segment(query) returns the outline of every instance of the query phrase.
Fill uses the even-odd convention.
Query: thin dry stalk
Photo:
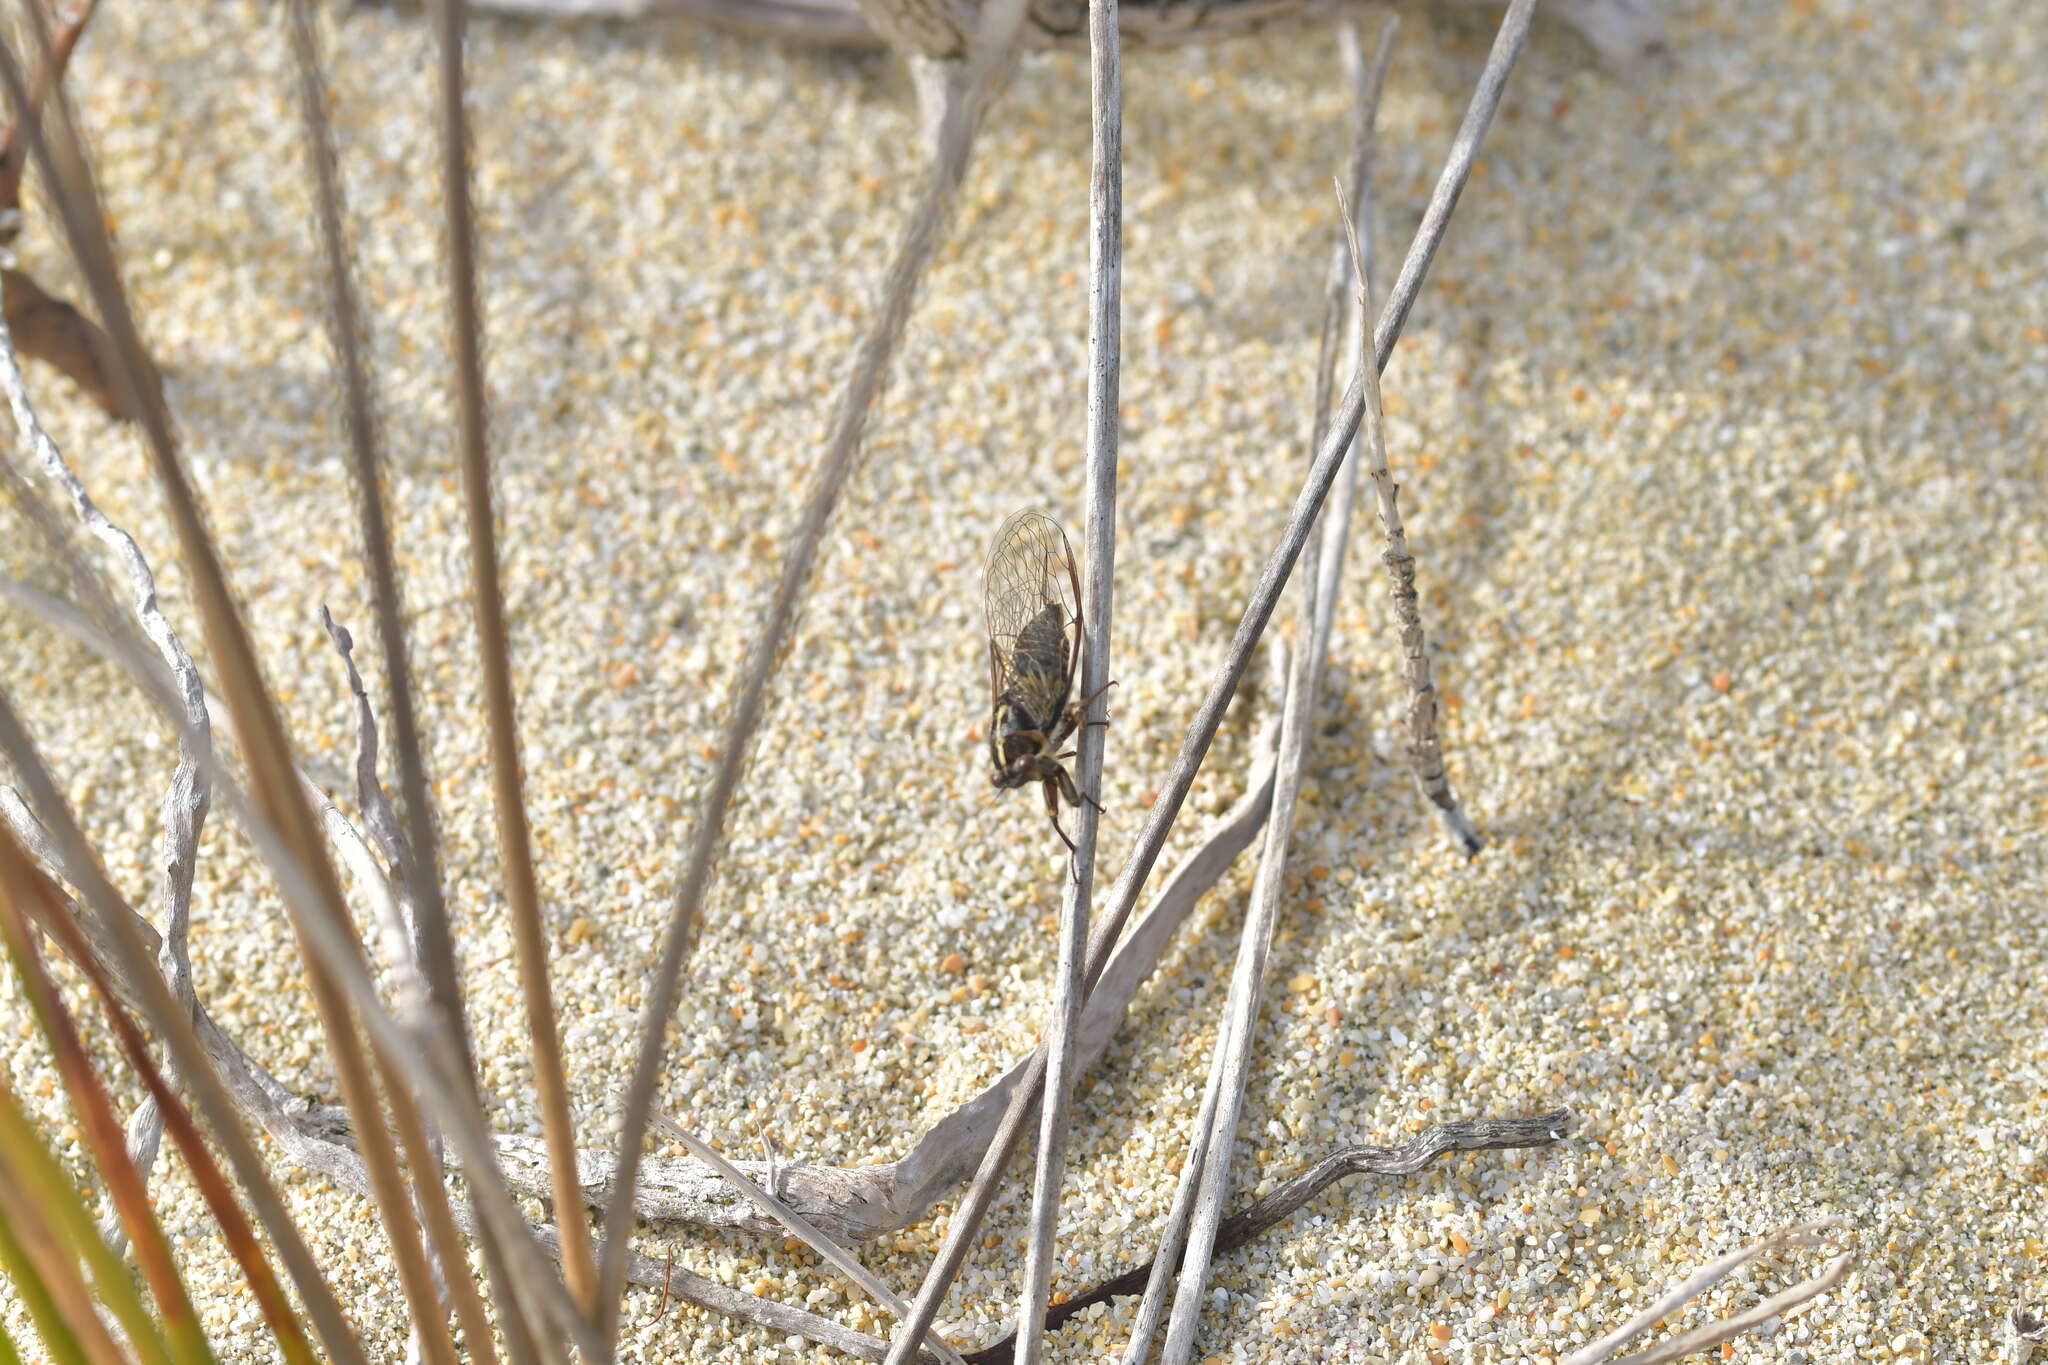
[[[263,1253],[262,1248],[192,1118],[150,1056],[140,1032],[121,1003],[118,990],[78,928],[82,918],[53,883],[23,855],[23,849],[0,830],[0,884],[27,902],[31,917],[85,973],[99,995],[122,1053],[163,1113],[172,1142],[177,1146],[229,1249],[240,1266],[283,1358],[292,1365],[313,1365],[314,1353]]]
[[[321,623],[341,658],[355,714],[357,790],[364,819],[382,849],[390,870],[378,866],[363,838],[324,795],[314,802],[330,838],[371,899],[374,923],[382,930],[388,973],[398,985],[402,1013],[441,1010],[444,1003],[436,1001],[424,964],[427,950],[414,887],[408,881],[413,864],[377,772],[378,736],[374,713],[353,658],[353,640],[322,605]],[[458,1256],[451,1265],[444,1252],[433,1264],[438,1299],[453,1308],[479,1365],[492,1365],[496,1358],[489,1320],[465,1262]],[[460,1247],[444,1201],[415,1189],[415,1210],[435,1231],[436,1245]],[[415,1178],[439,1186],[443,1179],[441,1142],[430,1132],[427,1143],[431,1167]],[[415,1326],[407,1360],[426,1348],[419,1327]]]
[[[1285,797],[1290,823],[1294,790],[1305,741],[1302,725],[1313,716],[1331,634],[1357,474],[1355,441],[1323,514],[1324,525],[1314,573],[1305,577],[1302,665],[1288,687],[1278,759],[1275,812]],[[1214,1052],[1181,1172],[1124,1354],[1127,1365],[1137,1365],[1148,1357],[1174,1274],[1179,1270],[1199,1201],[1208,1191],[1207,1173],[1221,1137],[1225,1153],[1237,1118],[1220,1118],[1230,1064],[1225,1030]],[[1361,192],[1367,183],[1377,108],[1398,22],[1390,15],[1382,27],[1375,60],[1369,74],[1360,56],[1355,25],[1346,22],[1341,31],[1354,98],[1353,186]],[[1337,351],[1349,293],[1345,286],[1353,261],[1344,249],[1344,230],[1340,225],[1329,270],[1311,421],[1310,451],[1317,449],[1326,433]],[[1295,730],[1289,731],[1285,716],[1296,717]],[[1208,1252],[1198,1253],[1206,1267]]]
[[[185,1153],[226,1234],[258,1291],[267,1319],[290,1308],[268,1278],[256,1241],[240,1237],[236,1229],[245,1227],[223,1181],[203,1178],[211,1160],[193,1127],[181,1136],[178,1119],[183,1112],[157,1079],[139,1034],[116,1005],[130,996],[120,979],[101,968],[102,955],[88,944],[83,929],[91,923],[45,882],[52,910],[38,915],[38,924],[88,976],[102,996],[126,1056],[165,1108],[171,1135]],[[346,1133],[346,1112],[316,1108],[308,1113],[201,1014],[201,1035],[240,1107],[265,1127],[289,1162],[323,1176],[363,1199],[374,1199],[366,1168],[355,1149],[321,1133]],[[862,1359],[881,1361],[887,1344],[786,1304],[761,1299],[647,1257],[633,1256],[627,1266],[632,1283],[669,1288],[675,1297],[786,1335],[798,1335]],[[36,857],[54,865],[60,863],[50,839],[6,788],[0,788],[0,815]],[[529,1360],[537,1354],[517,1312],[501,1320],[513,1360]],[[552,1254],[559,1241],[552,1225],[531,1229],[540,1247]],[[471,1210],[457,1209],[458,1225],[473,1236],[485,1233]],[[154,933],[137,917],[135,930],[146,936]],[[121,663],[133,665],[134,657],[115,655]]]
[[[50,38],[44,61],[39,65],[29,90],[27,104],[0,143],[0,210],[18,207],[28,153],[24,125],[40,118],[51,93],[58,88],[77,44],[97,9],[98,0],[84,0]]]
[[[1190,1135],[1190,1142],[1176,1186],[1174,1198],[1162,1226],[1160,1239],[1144,1279],[1143,1292],[1122,1357],[1126,1365],[1142,1365],[1147,1359],[1167,1302],[1167,1290],[1182,1262],[1182,1256],[1213,1139],[1224,1080],[1226,1053],[1219,1047],[1213,1051],[1203,1094]]]
[[[1433,684],[1415,582],[1415,559],[1408,550],[1398,505],[1398,489],[1389,472],[1378,374],[1361,365],[1368,392],[1365,421],[1367,465],[1376,490],[1387,546],[1381,557],[1387,567],[1401,636],[1404,684],[1407,689],[1408,756],[1419,787],[1437,810],[1447,832],[1468,856],[1476,855],[1484,845],[1452,792],[1444,766],[1437,724],[1436,690]],[[1369,284],[1360,283],[1362,307],[1370,311]]]
[[[1311,710],[1316,661],[1312,647],[1296,650],[1283,710],[1274,795],[1211,1074],[1215,1102],[1204,1140],[1192,1141],[1183,1181],[1199,1161],[1200,1179],[1162,1355],[1167,1365],[1182,1365],[1190,1353],[1213,1248],[1229,1194],[1232,1145],[1243,1111],[1252,1037],[1256,1025],[1271,937],[1279,916],[1289,846],[1313,717]],[[1313,641],[1318,573],[1308,571],[1298,576],[1297,640]],[[1154,1262],[1173,1260],[1164,1248]],[[1170,1228],[1164,1240],[1177,1240]]]
[[[1360,423],[1364,403],[1362,382],[1354,381],[1346,394],[1209,689],[1110,896],[1108,915],[1091,929],[1088,979],[1092,990],[1151,871],[1231,699]],[[1422,283],[1504,87],[1505,79],[1525,41],[1534,0],[1512,0],[1452,149],[1374,336],[1374,362],[1383,369]],[[898,1334],[888,1365],[903,1365],[912,1344],[926,1330],[960,1268],[1037,1101],[1044,1071],[1044,1051],[1039,1049],[1025,1067],[971,1185],[950,1222],[944,1243],[920,1288],[912,1320]]]
[[[366,804],[365,813],[407,893],[419,965],[432,999],[468,1057],[469,1045],[457,964],[440,881],[437,838],[412,685],[403,608],[382,484],[383,455],[375,421],[375,399],[361,341],[363,325],[344,228],[345,211],[311,0],[291,0],[287,25],[296,73],[301,117],[304,123],[329,294],[327,317],[341,387],[362,539],[391,704],[395,760],[406,805],[406,839],[398,840],[396,820],[384,822]]]
[[[549,1149],[557,1217],[563,1239],[562,1265],[570,1294],[587,1316],[597,1319],[597,1277],[577,1184],[575,1142],[548,970],[548,954],[524,801],[516,710],[498,555],[490,462],[486,444],[482,336],[470,194],[469,153],[462,50],[464,18],[462,0],[436,0],[431,6],[438,52],[445,235],[472,600],[477,627],[500,854],[532,1054],[536,1096]]]
[[[111,952],[121,978],[164,1043],[281,1257],[329,1358],[353,1365],[368,1365],[361,1347],[269,1176],[267,1168],[236,1115],[235,1106],[190,1022],[153,962],[152,930],[119,896],[87,844],[31,742],[4,690],[0,690],[0,747],[49,823],[51,842],[69,880],[84,893],[99,932],[93,945],[95,952]]]
[[[145,410],[144,430],[179,533],[217,657],[223,657],[226,694],[267,811],[285,823],[275,828],[217,768],[212,779],[277,875],[292,920],[350,1111],[365,1118],[379,1112],[362,1051],[355,1043],[346,1010],[351,1003],[369,1027],[379,1067],[404,1074],[462,1148],[471,1194],[487,1214],[492,1239],[516,1270],[522,1296],[547,1310],[571,1340],[587,1329],[532,1243],[498,1171],[480,1110],[460,1081],[461,1063],[449,1059],[445,1038],[435,1029],[400,1030],[384,1012],[371,986],[310,808],[296,791],[290,750],[209,541],[160,404]],[[29,128],[31,150],[51,186],[68,234],[124,363],[119,375],[133,393],[141,348],[72,127],[60,117],[61,149],[55,154],[41,128]],[[5,738],[38,806],[52,822],[66,863],[91,873],[81,885],[105,935],[131,950],[142,942],[137,923],[112,888],[18,723],[9,723]],[[401,1268],[402,1285],[416,1304],[431,1304],[435,1297],[389,1134],[374,1122],[358,1123],[356,1140]],[[431,1151],[411,1096],[403,1084],[387,1092],[392,1118],[415,1170],[431,1166]],[[22,96],[20,70],[10,49],[0,43],[0,78],[18,104]],[[122,961],[123,974],[153,1007],[147,972],[130,956]],[[153,692],[152,697],[178,722],[176,701]],[[131,672],[147,681],[155,676],[149,664],[130,662]],[[430,1199],[446,1204],[439,1182],[425,1183]],[[446,1248],[450,1260],[464,1255],[458,1241]],[[550,1336],[543,1347],[559,1353],[561,1338]],[[174,1029],[151,1008],[152,1025]],[[453,1223],[434,1219],[437,1237]]]
[[[785,652],[825,531],[853,469],[871,408],[904,329],[919,282],[937,247],[968,164],[973,139],[998,74],[1009,61],[1024,12],[1024,0],[993,0],[985,9],[959,98],[948,102],[929,179],[904,230],[886,276],[875,317],[858,350],[852,374],[835,410],[832,426],[761,633],[749,652],[664,935],[664,943],[641,1026],[639,1047],[624,1103],[614,1187],[603,1221],[599,1303],[601,1335],[608,1344],[616,1340],[618,1309],[645,1135],[653,1110],[667,1028],[679,995],[682,969],[701,928],[701,908],[723,840],[724,826],[749,748],[765,711],[768,686]],[[930,1326],[927,1321],[909,1335],[911,1350]]]
[[[1357,267],[1369,282],[1375,263],[1376,242],[1371,174],[1376,146],[1376,119],[1399,19],[1391,14],[1382,23],[1371,67],[1366,66],[1356,23],[1347,21],[1339,29],[1341,59],[1354,93],[1355,140],[1349,173],[1350,233],[1361,245]],[[1312,646],[1317,661],[1310,701],[1319,698],[1334,628],[1336,601],[1349,546],[1360,464],[1355,439],[1324,515],[1318,569],[1317,607]],[[1364,324],[1371,315],[1350,287],[1354,264],[1341,229],[1333,240],[1330,266],[1326,279],[1326,313],[1322,342],[1319,348],[1314,447],[1320,445],[1327,424],[1340,336],[1352,335],[1351,351],[1362,354]],[[1345,316],[1355,305],[1357,317],[1348,323]]]
[[[0,877],[0,939],[12,957],[84,1132],[93,1167],[105,1185],[118,1222],[132,1243],[137,1267],[156,1304],[158,1324],[168,1342],[203,1356],[208,1352],[196,1313],[175,1264],[171,1247],[149,1204],[145,1178],[129,1156],[114,1106],[87,1055],[84,1043],[28,929],[29,880],[19,875],[27,859],[11,842],[1,854],[17,875]],[[121,1250],[102,1234],[108,1259],[119,1257]]]
[[[1818,1274],[1739,1314],[1673,1338],[1650,1349],[1617,1361],[1615,1352],[1762,1253],[1794,1247],[1841,1247],[1841,1238],[1833,1234],[1843,1225],[1836,1219],[1788,1228],[1709,1264],[1673,1288],[1621,1328],[1567,1357],[1562,1365],[1663,1365],[1722,1343],[1751,1330],[1836,1286],[1854,1263],[1854,1253],[1844,1250],[1835,1255]]]
[[[656,1114],[653,1124],[719,1173],[748,1200],[810,1246],[857,1285],[865,1293],[900,1319],[906,1315],[910,1305],[837,1243],[786,1206],[770,1192],[762,1189],[717,1151],[665,1115]],[[951,1365],[965,1365],[958,1352],[935,1331],[925,1338],[932,1351]]]
[[[1117,0],[1090,0],[1092,162],[1090,204],[1089,363],[1087,396],[1085,570],[1083,616],[1087,624],[1078,694],[1092,702],[1077,743],[1077,783],[1087,799],[1079,806],[1072,874],[1063,899],[1053,1013],[1048,1035],[1046,1088],[1051,1102],[1043,1105],[1026,1258],[1019,1295],[1016,1359],[1024,1365],[1037,1365],[1042,1356],[1044,1309],[1050,1290],[1077,1060],[1076,1043],[1086,991],[1083,980],[1094,879],[1105,732],[1115,548],[1120,372],[1122,90]]]

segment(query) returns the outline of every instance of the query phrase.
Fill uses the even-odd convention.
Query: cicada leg
[[[1070,855],[1078,855],[1078,850],[1059,822],[1059,797],[1073,790],[1072,780],[1063,769],[1058,771],[1058,779],[1046,779],[1042,785],[1046,808],[1056,833],[1069,850]]]
[[[1058,772],[1058,781],[1061,794],[1070,805],[1079,806],[1085,802],[1099,813],[1104,810],[1100,803],[1081,790],[1067,771],[1062,767]]]

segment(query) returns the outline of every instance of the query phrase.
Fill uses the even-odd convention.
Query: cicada
[[[1077,808],[1085,801],[1099,811],[1102,807],[1079,788],[1064,764],[1074,750],[1062,748],[1080,727],[1088,700],[1072,699],[1084,647],[1079,578],[1071,549],[1062,528],[1045,514],[1027,510],[1012,514],[999,530],[984,567],[985,621],[990,659],[992,710],[988,739],[996,789],[1013,789],[1039,782],[1056,833],[1071,852],[1075,846],[1059,823],[1060,801]]]

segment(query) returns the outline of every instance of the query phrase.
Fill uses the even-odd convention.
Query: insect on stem
[[[1071,855],[1076,848],[1058,821],[1060,805],[1101,807],[1093,797],[1081,791],[1064,763],[1074,751],[1062,748],[1084,724],[1082,717],[1096,698],[1073,699],[1083,646],[1080,581],[1070,544],[1059,524],[1043,513],[1027,509],[1009,516],[997,534],[984,568],[985,622],[990,657],[992,710],[989,737],[994,787],[1014,790],[1038,782],[1053,828]]]

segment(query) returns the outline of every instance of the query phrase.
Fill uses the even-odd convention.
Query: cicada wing
[[[1078,663],[1080,644],[1079,580],[1068,539],[1055,521],[1036,510],[1013,513],[997,534],[984,569],[985,621],[992,658],[992,702],[1000,703],[1005,697],[1043,726],[1050,727],[1065,704]]]

